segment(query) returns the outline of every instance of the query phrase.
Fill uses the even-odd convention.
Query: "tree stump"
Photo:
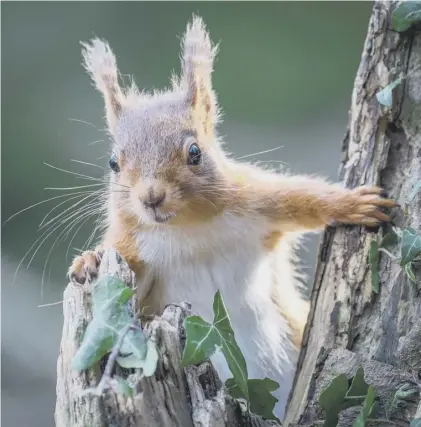
[[[117,367],[117,374],[125,378],[130,377],[135,392],[132,397],[124,397],[108,389],[103,396],[81,395],[82,391],[97,385],[101,378],[103,367],[99,364],[93,368],[80,372],[70,369],[71,361],[80,345],[87,325],[92,318],[90,286],[76,286],[70,282],[64,293],[64,323],[57,369],[57,397],[55,419],[57,427],[232,427],[236,426],[265,427],[277,425],[249,413],[243,404],[230,398],[209,361],[196,366],[181,367],[181,359],[185,338],[183,321],[190,312],[188,303],[168,306],[160,318],[156,318],[146,327],[146,333],[156,341],[159,355],[158,366],[154,376],[142,379],[141,370],[127,370]],[[134,276],[127,264],[114,250],[107,250],[102,257],[98,279],[106,275],[117,276],[131,288],[134,284]],[[135,299],[132,306],[136,306]]]

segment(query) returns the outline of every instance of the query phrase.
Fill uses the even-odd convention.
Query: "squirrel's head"
[[[118,71],[115,57],[107,43],[98,39],[92,40],[90,44],[83,44],[84,65],[104,98],[108,128],[113,140],[113,153],[110,160],[111,174],[111,198],[113,205],[122,213],[144,224],[181,223],[209,218],[219,213],[220,199],[218,195],[222,187],[221,167],[226,159],[215,134],[215,128],[219,120],[219,113],[215,95],[212,88],[211,77],[216,50],[212,44],[201,17],[193,17],[182,40],[182,68],[180,78],[172,78],[172,87],[167,91],[150,94],[139,92],[134,85],[129,90],[123,90],[118,83]]]

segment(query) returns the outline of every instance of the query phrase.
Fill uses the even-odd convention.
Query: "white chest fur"
[[[274,413],[282,419],[286,401],[292,382],[297,354],[287,337],[288,325],[271,301],[270,295],[274,277],[274,259],[263,250],[261,240],[265,232],[264,226],[252,220],[226,214],[214,220],[212,224],[179,229],[171,228],[159,228],[151,232],[139,234],[137,242],[142,259],[146,262],[148,270],[155,278],[151,293],[156,293],[163,308],[166,304],[187,301],[192,304],[192,310],[211,323],[213,318],[212,303],[216,291],[220,290],[226,305],[238,344],[243,352],[247,363],[249,378],[260,378],[269,377],[279,382],[281,386],[275,395],[279,400]],[[231,376],[223,356],[218,353],[211,359],[223,382]],[[282,280],[290,280],[287,276]]]

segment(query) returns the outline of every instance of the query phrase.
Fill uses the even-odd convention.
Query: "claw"
[[[98,271],[98,267],[100,263],[101,259],[101,255],[96,252],[92,251],[87,251],[78,256],[74,259],[72,264],[69,269],[68,276],[71,282],[79,286],[91,282],[91,280],[97,276]]]

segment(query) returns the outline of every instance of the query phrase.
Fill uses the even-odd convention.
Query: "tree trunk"
[[[70,368],[70,363],[81,344],[87,324],[92,318],[90,287],[80,287],[70,283],[64,293],[64,323],[59,357],[57,367],[57,395],[55,417],[56,427],[232,427],[236,426],[259,427],[268,427],[273,424],[247,412],[242,404],[228,396],[211,364],[206,362],[196,366],[181,367],[181,357],[185,338],[183,321],[190,311],[188,304],[168,306],[161,317],[152,321],[145,330],[156,341],[159,354],[158,366],[154,377],[142,378],[140,370],[125,370],[117,367],[116,373],[125,378],[129,377],[134,387],[133,397],[124,397],[110,390],[100,397],[93,395],[81,395],[82,391],[97,385],[101,378],[103,368],[101,364],[84,372],[75,371]],[[127,264],[114,250],[108,250],[102,257],[99,274],[99,279],[106,274],[121,278],[130,288],[134,283],[134,276]]]
[[[399,382],[405,378],[419,381],[421,365],[421,325],[420,270],[417,271],[418,285],[409,279],[398,262],[380,252],[380,292],[373,295],[368,257],[371,241],[378,236],[363,229],[347,227],[326,230],[319,252],[315,281],[311,299],[311,310],[306,328],[293,391],[290,396],[285,424],[313,425],[321,418],[316,403],[319,392],[338,373],[354,374],[359,364],[367,366],[366,380],[387,395],[396,390]],[[340,168],[340,179],[349,188],[365,184],[378,184],[385,188],[389,195],[400,203],[401,207],[391,214],[397,228],[412,227],[421,235],[421,190],[414,194],[414,189],[421,179],[421,32],[412,30],[405,33],[391,32],[391,14],[399,2],[375,2],[354,87],[347,131],[343,145],[343,158]],[[375,97],[376,93],[396,79],[406,76],[404,82],[394,90],[393,109],[382,106]],[[399,247],[391,247],[392,255],[399,255]],[[344,421],[343,425],[352,425]]]
[[[349,378],[363,365],[366,382],[374,385],[383,403],[405,380],[419,382],[421,363],[421,300],[417,286],[404,273],[398,263],[381,252],[379,266],[380,292],[373,295],[368,257],[370,243],[377,235],[355,227],[327,228],[320,250],[316,277],[311,299],[312,306],[284,425],[316,425],[324,416],[317,404],[318,395],[334,376],[344,372]],[[132,378],[135,385],[133,397],[124,398],[109,390],[101,397],[80,394],[81,390],[95,386],[101,378],[101,366],[81,373],[70,370],[70,362],[81,343],[84,331],[92,316],[89,290],[69,284],[64,294],[64,326],[58,362],[57,399],[55,418],[57,427],[135,427],[139,426],[179,427],[268,426],[273,424],[249,414],[242,404],[227,395],[209,362],[181,369],[180,363],[184,339],[183,320],[189,312],[188,305],[168,306],[162,317],[152,321],[147,330],[156,340],[160,356],[156,373],[153,377],[143,379],[137,370],[129,371],[116,368],[119,375]],[[398,228],[409,226],[421,233],[421,190],[412,199],[413,188],[421,179],[421,33],[408,32],[403,34],[390,31],[391,13],[398,3],[375,2],[360,66],[355,81],[348,130],[344,141],[340,177],[348,188],[364,184],[380,184],[403,206],[394,213],[393,219]],[[109,274],[121,277],[129,287],[133,285],[133,275],[124,261],[112,249],[104,254],[100,268],[100,275]],[[395,90],[392,110],[381,106],[375,96],[378,91],[399,77],[409,76]],[[407,420],[416,413],[421,417],[421,405],[416,401],[405,406],[402,417]],[[340,426],[351,426],[355,417],[352,407],[340,420]],[[391,247],[392,255],[398,255],[399,248]]]

